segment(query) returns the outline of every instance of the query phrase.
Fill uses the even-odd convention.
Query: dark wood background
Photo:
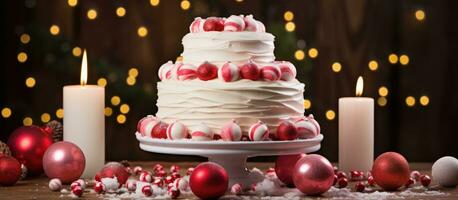
[[[280,46],[292,39],[306,41],[305,53],[309,47],[316,47],[320,54],[315,60],[306,57],[304,61],[296,61],[300,80],[306,84],[305,96],[312,100],[312,108],[305,112],[314,114],[321,124],[325,139],[319,153],[333,161],[337,160],[338,139],[337,118],[330,121],[325,119],[325,112],[330,109],[336,111],[338,98],[344,96],[353,96],[356,78],[361,74],[365,79],[365,95],[378,98],[377,89],[383,85],[389,88],[388,103],[385,107],[376,106],[375,155],[388,151],[397,151],[403,154],[411,161],[432,161],[444,155],[458,156],[458,132],[456,127],[458,106],[458,1],[406,1],[330,0],[284,1],[246,0],[240,3],[233,0],[216,1],[192,0],[190,10],[184,11],[180,9],[180,1],[161,1],[158,7],[151,7],[148,1],[104,1],[100,0],[88,1],[81,0],[75,8],[67,6],[67,1],[47,0],[41,1],[22,0],[1,2],[1,49],[0,108],[10,107],[14,114],[8,119],[0,118],[0,140],[6,141],[9,135],[16,127],[21,126],[24,116],[32,116],[36,124],[40,124],[40,115],[44,112],[53,113],[62,106],[62,86],[79,82],[79,58],[72,58],[71,51],[55,51],[79,46],[89,49],[90,83],[95,83],[100,76],[108,76],[107,71],[127,72],[134,65],[140,72],[135,90],[119,86],[126,77],[111,77],[106,89],[108,106],[111,95],[119,95],[131,108],[125,124],[117,124],[115,115],[106,118],[106,151],[108,160],[198,160],[198,157],[175,157],[141,152],[133,135],[137,120],[146,115],[155,113],[157,70],[160,65],[168,60],[173,60],[182,52],[181,39],[188,31],[188,26],[195,16],[228,16],[232,14],[252,14],[266,24],[267,30],[276,33],[277,59],[294,60],[295,46]],[[283,14],[287,10],[293,11],[296,30],[292,34],[278,29],[284,25]],[[389,64],[387,58],[390,53],[407,54],[411,60],[407,66]],[[58,24],[62,30],[59,37],[46,36],[51,24]],[[32,89],[24,87],[24,79],[29,76],[37,77],[37,86]],[[18,63],[16,57],[20,49],[29,53],[29,60],[23,64]],[[31,33],[31,43],[23,46],[18,37],[25,32]],[[140,25],[146,26],[149,32],[147,37],[141,38],[135,33]],[[405,96],[415,96],[418,104],[408,108],[404,102]],[[86,11],[91,8],[98,10],[98,17],[91,21],[86,18]],[[423,9],[427,15],[424,21],[415,20],[414,14],[417,9]],[[121,5],[127,9],[127,15],[120,19],[115,14],[115,9]],[[417,98],[427,94],[431,100],[428,106],[420,106]],[[370,60],[376,60],[380,68],[375,72],[369,70],[367,65]],[[337,61],[342,64],[342,72],[334,73],[331,69],[332,63]],[[35,2],[33,9],[25,6]]]

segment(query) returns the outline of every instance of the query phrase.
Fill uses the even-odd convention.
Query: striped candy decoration
[[[196,126],[192,132],[191,135],[191,139],[197,141],[208,141],[213,139],[213,133],[210,128],[206,125],[205,124],[201,124],[197,126]]]
[[[236,120],[232,120],[224,125],[223,126],[221,130],[220,137],[221,135],[222,140],[227,141],[240,141],[242,136],[242,131],[240,127],[235,121]]]
[[[230,17],[225,20],[224,25],[224,31],[235,32],[239,32],[244,30],[245,28],[245,24],[244,19],[242,16],[232,15]]]
[[[190,32],[192,33],[203,32],[203,26],[205,21],[206,20],[199,17],[198,17],[196,18],[195,18],[193,22],[191,24],[189,28],[190,28]]]
[[[182,139],[186,138],[188,134],[188,130],[186,126],[183,124],[179,122],[175,122],[171,124],[170,124],[167,129],[167,138],[171,140],[175,140]]]
[[[253,17],[252,15],[249,15],[244,17],[245,27],[245,31],[258,32],[258,26],[256,21]]]
[[[148,171],[145,171],[141,172],[141,173],[139,177],[139,181],[144,182],[151,183],[152,181],[152,177],[151,173],[147,172]]]
[[[261,75],[263,79],[263,80],[268,81],[276,81],[280,79],[281,73],[279,66],[274,63],[269,63],[271,64],[264,65],[261,69]]]
[[[159,75],[160,80],[168,80],[172,78],[172,76],[173,70],[175,66],[172,61],[168,61],[168,62],[163,64],[159,69],[158,75]]]
[[[252,141],[263,141],[268,139],[269,135],[269,130],[268,128],[263,122],[259,121],[258,122],[252,125],[249,129],[248,136],[249,134],[249,139]]]
[[[218,78],[223,81],[226,82],[232,82],[238,80],[240,77],[240,71],[239,67],[234,64],[230,62],[228,62],[218,69]]]
[[[145,136],[143,127],[146,125],[144,124],[150,123],[148,122],[155,121],[156,119],[156,117],[152,115],[147,115],[147,116],[141,119],[137,124],[137,132],[141,134],[143,136]]]
[[[315,136],[319,134],[318,129],[314,123],[306,117],[302,117],[304,118],[298,119],[295,123],[298,134],[298,137],[302,139],[306,139],[315,137]]]
[[[277,63],[279,67],[281,72],[281,76],[280,79],[286,81],[290,81],[294,79],[295,79],[297,73],[296,70],[295,66],[290,62],[286,61],[278,61],[275,63]]]
[[[174,187],[179,189],[185,191],[187,190],[189,185],[188,181],[183,178],[178,178],[174,180],[173,185]]]
[[[192,80],[197,78],[197,67],[193,65],[189,64],[182,64],[178,66],[176,70],[176,75],[178,80]]]

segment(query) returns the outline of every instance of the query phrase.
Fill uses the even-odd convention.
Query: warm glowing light
[[[118,96],[113,96],[111,99],[111,104],[115,106],[119,105],[121,101],[120,97]]]
[[[285,25],[285,27],[286,31],[291,32],[293,32],[295,30],[296,26],[294,22],[287,22]]]
[[[396,64],[398,61],[398,56],[395,54],[390,54],[388,57],[388,61],[392,64]]]
[[[378,65],[377,61],[373,60],[371,60],[368,64],[369,69],[372,71],[376,71],[378,69]]]
[[[41,116],[41,120],[44,124],[45,123],[49,122],[51,118],[50,114],[46,113],[43,113]]]
[[[409,57],[406,55],[401,55],[399,58],[399,60],[400,64],[405,65],[407,65],[409,62]]]
[[[423,21],[425,18],[425,12],[422,10],[420,9],[416,11],[415,14],[415,18],[419,21]]]
[[[327,119],[330,120],[331,120],[335,119],[335,115],[336,115],[334,111],[332,110],[327,110],[325,114]]]
[[[297,60],[303,60],[305,56],[305,54],[303,50],[296,50],[295,54],[294,55]]]
[[[384,86],[381,86],[378,90],[378,94],[383,97],[387,96],[389,92],[388,88]]]
[[[130,69],[129,68],[128,75],[135,78],[137,77],[139,73],[138,69],[134,68],[130,68],[132,69]]]
[[[23,52],[20,52],[17,56],[17,60],[21,63],[23,63],[27,61],[28,57],[27,53]]]
[[[150,0],[151,7],[152,6],[158,6],[160,2],[160,0]]]
[[[117,117],[117,122],[120,124],[124,124],[126,121],[126,116],[122,114],[119,114]]]
[[[311,108],[311,101],[308,99],[304,99],[304,103],[303,104],[305,110],[306,108],[306,110]]]
[[[283,14],[285,15],[283,16],[285,21],[292,21],[294,19],[294,15],[293,12],[289,11],[287,11]]]
[[[416,101],[414,97],[412,96],[408,96],[407,98],[406,96],[405,102],[407,106],[412,107],[415,105]]]
[[[25,82],[25,83],[28,88],[32,88],[36,85],[36,81],[35,78],[31,77],[28,77]]]
[[[25,33],[20,36],[20,41],[24,44],[26,44],[30,42],[30,35]]]
[[[140,26],[137,31],[137,34],[141,37],[145,37],[148,33],[148,29],[146,27],[142,26]]]
[[[74,7],[78,4],[78,0],[68,0],[67,2],[69,6]]]
[[[188,0],[182,0],[180,4],[182,10],[188,10],[190,8],[191,4]]]
[[[49,30],[52,35],[58,35],[60,33],[60,29],[59,26],[55,25],[52,25]]]
[[[312,58],[316,58],[318,55],[318,50],[315,48],[310,48],[308,52],[309,57]]]
[[[127,85],[131,86],[135,85],[136,81],[136,78],[131,76],[128,76],[126,79],[126,81]]]
[[[56,114],[55,112],[57,118],[62,119],[64,116],[64,110],[61,108],[60,108],[56,110]]]
[[[81,69],[80,84],[83,86],[87,84],[87,80],[88,74],[87,69],[88,71],[87,67],[88,69],[87,62],[87,55],[86,50],[83,51],[83,55]]]
[[[10,108],[6,107],[1,110],[1,114],[3,118],[9,118],[12,114],[12,112]]]
[[[93,20],[97,18],[97,14],[98,15],[96,10],[94,9],[89,9],[87,13],[87,17],[89,20]]]
[[[420,104],[423,106],[427,106],[429,104],[429,100],[430,101],[428,96],[424,95],[425,96],[421,96],[419,100]]]
[[[99,78],[97,82],[97,85],[101,87],[105,87],[107,84],[107,80],[104,78]]]
[[[105,116],[109,117],[110,116],[114,113],[113,112],[112,108],[108,107],[105,107],[104,112]]]
[[[384,96],[378,98],[377,102],[379,106],[383,107],[387,105],[387,101],[386,97],[382,97]]]
[[[340,72],[342,67],[340,63],[338,62],[334,62],[332,65],[332,70],[337,73]]]
[[[120,107],[120,112],[124,114],[127,114],[130,110],[130,108],[128,104],[122,104]]]
[[[123,7],[119,7],[116,9],[116,13],[118,17],[122,17],[125,16],[126,12],[126,9]]]
[[[360,75],[357,80],[356,89],[356,96],[362,96],[363,92],[364,82],[362,77]]]
[[[73,56],[78,57],[80,57],[82,53],[82,49],[79,47],[74,47],[72,50],[72,52]]]
[[[33,122],[32,118],[28,117],[25,117],[23,120],[23,125],[25,126],[29,126],[33,124]]]

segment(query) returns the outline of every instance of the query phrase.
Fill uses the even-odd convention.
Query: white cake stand
[[[230,142],[222,141],[203,141],[181,140],[175,140],[157,139],[141,136],[137,131],[136,138],[140,143],[139,145],[142,150],[156,153],[186,155],[194,155],[206,157],[212,162],[217,163],[225,168],[229,176],[229,186],[238,183],[248,187],[253,183],[259,182],[261,177],[257,177],[251,174],[246,165],[247,157],[275,155],[284,155],[315,152],[320,149],[320,142],[324,139],[322,134],[310,139],[306,139],[286,141],[234,141]]]

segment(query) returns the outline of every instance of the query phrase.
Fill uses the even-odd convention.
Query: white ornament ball
[[[197,66],[196,66],[189,64],[181,64],[180,66],[179,64],[176,70],[176,75],[178,80],[192,80],[197,78]]]
[[[458,185],[458,159],[450,156],[446,156],[439,159],[433,164],[432,169],[432,178],[442,186],[447,187],[454,187]]]
[[[280,61],[276,63],[280,66],[279,67],[281,72],[281,76],[280,79],[285,81],[289,81],[294,80],[297,74],[297,72],[295,67],[291,62],[285,61]]]
[[[168,126],[166,133],[167,134],[167,138],[171,140],[177,140],[186,138],[188,134],[188,130],[186,126],[183,124],[179,122],[174,122]]]
[[[197,126],[196,126],[192,132],[191,133],[191,139],[197,141],[208,141],[213,139],[213,133],[210,128],[206,125],[205,124],[201,124]]]
[[[225,20],[224,25],[224,31],[237,32],[243,31],[245,29],[245,25],[244,18],[240,16],[236,15],[231,15],[230,17]]]
[[[126,184],[126,188],[130,191],[135,191],[136,189],[136,183],[137,181],[132,179],[128,179],[130,180],[127,180],[125,184]]]
[[[223,141],[240,141],[242,137],[242,131],[240,127],[235,121],[236,120],[233,120],[222,126],[220,135]]]
[[[144,171],[140,173],[139,180],[143,182],[151,183],[152,181],[152,175],[148,172],[146,171]]]
[[[54,178],[50,180],[48,185],[50,190],[54,191],[58,191],[61,190],[62,186],[62,181],[61,183],[60,179],[56,178]]]
[[[81,188],[84,189],[86,188],[86,183],[83,179],[79,179],[75,181],[73,181],[79,183]]]
[[[258,122],[254,124],[249,128],[248,135],[250,140],[253,141],[263,141],[268,139],[269,135],[269,130],[268,128],[263,122],[259,121]]]
[[[158,75],[159,75],[160,80],[168,80],[172,79],[173,73],[173,69],[174,71],[175,66],[172,61],[168,61],[168,62],[163,64],[159,69]]]
[[[238,66],[230,62],[228,62],[226,63],[218,69],[218,78],[223,81],[226,82],[232,82],[238,80],[240,77],[240,70]]]
[[[113,193],[117,191],[120,185],[118,181],[116,176],[113,178],[102,178],[101,181],[105,186],[106,187],[106,191],[109,193]]]
[[[188,181],[183,178],[177,178],[173,183],[173,187],[174,187],[183,191],[186,191],[188,189],[189,185]]]

